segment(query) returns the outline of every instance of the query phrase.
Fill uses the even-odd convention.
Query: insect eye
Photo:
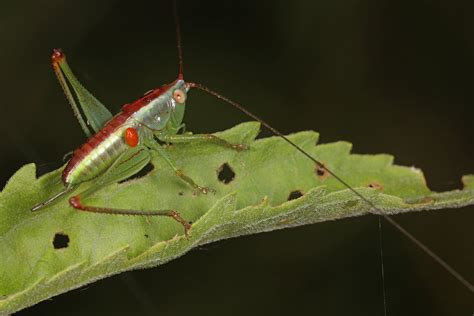
[[[182,104],[185,102],[186,98],[186,97],[183,91],[178,89],[173,92],[173,98],[177,103]]]

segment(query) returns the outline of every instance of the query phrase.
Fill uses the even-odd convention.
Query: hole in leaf
[[[317,164],[315,168],[315,172],[318,177],[320,180],[324,180],[328,177],[330,176],[330,175],[326,168],[324,164]]]
[[[178,193],[179,196],[183,196],[184,194],[185,193],[181,191],[179,192]]]
[[[63,233],[56,233],[53,240],[53,246],[56,250],[57,249],[67,248],[70,240],[68,235]]]
[[[375,189],[379,191],[383,191],[384,189],[383,185],[381,183],[375,181],[371,182],[368,186],[370,188],[371,188]]]
[[[149,235],[148,234],[144,234],[145,239],[146,238],[149,238]]]
[[[149,163],[143,167],[140,171],[133,175],[125,179],[118,182],[119,183],[123,183],[132,180],[139,179],[145,176],[154,170],[154,167],[152,163]]]
[[[224,163],[224,164],[220,166],[217,170],[217,176],[219,181],[225,184],[227,184],[231,182],[235,177],[235,173],[228,163]]]
[[[302,196],[303,196],[303,194],[301,190],[297,190],[290,192],[290,193],[287,199],[288,201],[297,199],[298,198]]]

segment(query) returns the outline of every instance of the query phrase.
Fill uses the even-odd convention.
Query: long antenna
[[[315,163],[319,167],[325,170],[348,189],[371,207],[370,213],[382,216],[383,218],[419,247],[423,251],[437,262],[466,287],[469,291],[474,293],[474,286],[452,267],[437,255],[420,241],[407,231],[394,220],[382,212],[382,210],[376,206],[368,199],[356,190],[345,181],[329,169],[326,166],[304,150],[280,132],[257,116],[246,109],[238,103],[229,99],[214,91],[198,83],[190,83],[186,83],[189,88],[196,88],[228,103],[257,121],[273,133],[283,139],[301,153]]]
[[[176,36],[178,55],[178,60],[179,66],[178,79],[183,79],[183,58],[181,36],[180,24],[177,5],[177,0],[173,0],[173,10],[175,25],[176,32]]]

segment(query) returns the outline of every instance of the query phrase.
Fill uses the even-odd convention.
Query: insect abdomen
[[[109,122],[105,127],[92,137],[84,144],[76,150],[75,150],[71,159],[64,170],[62,176],[62,180],[65,185],[72,184],[76,184],[93,179],[105,171],[122,153],[129,148],[125,141],[123,135],[127,127],[124,123],[130,116],[127,114],[121,113]]]

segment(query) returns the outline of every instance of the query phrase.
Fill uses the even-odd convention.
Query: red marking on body
[[[62,61],[63,60],[65,56],[63,52],[59,49],[53,49],[53,51],[51,57],[51,58],[53,65],[58,63]]]
[[[125,131],[124,136],[126,143],[131,147],[136,147],[138,144],[139,140],[139,136],[137,130],[134,128],[127,128]]]
[[[157,98],[164,92],[168,89],[166,88],[167,89],[157,88],[152,90],[145,95],[143,96],[139,99],[132,103],[125,104],[122,108],[122,112],[130,113],[132,114],[148,104],[153,100]]]
[[[69,203],[73,208],[78,209],[83,209],[83,206],[80,200],[80,197],[78,196],[74,196],[69,199]]]
[[[73,154],[62,173],[62,180],[64,184],[67,184],[67,178],[72,171],[90,152],[104,141],[132,115],[139,110],[164,93],[177,82],[176,81],[168,85],[164,85],[163,87],[154,89],[139,99],[122,107],[122,111],[111,119],[102,129],[90,138],[89,138],[87,142],[73,152]],[[61,56],[61,51],[57,50]],[[53,54],[56,52],[56,49]],[[138,141],[138,134],[137,139]]]

